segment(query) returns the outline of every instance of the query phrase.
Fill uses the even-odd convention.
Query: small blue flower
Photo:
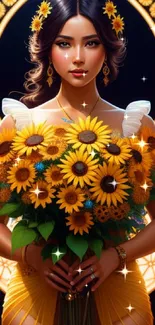
[[[39,172],[40,172],[44,171],[45,167],[43,163],[41,162],[37,162],[35,165],[36,170]]]
[[[86,207],[84,208],[91,209],[92,208],[94,204],[91,200],[87,200],[84,205]]]

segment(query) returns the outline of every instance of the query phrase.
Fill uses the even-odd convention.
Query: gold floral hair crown
[[[124,24],[122,16],[121,18],[117,11],[117,8],[112,1],[108,0],[105,3],[105,7],[101,8],[104,10],[103,14],[107,14],[109,19],[110,19],[113,27],[111,28],[115,30],[117,37],[119,33],[122,34],[124,29]],[[39,7],[39,8],[36,12],[35,16],[33,17],[32,22],[30,27],[32,32],[39,32],[43,27],[43,23],[46,18],[51,14],[52,7],[50,3],[51,2],[43,1],[42,2]]]

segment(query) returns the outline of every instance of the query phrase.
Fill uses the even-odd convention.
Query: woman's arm
[[[12,256],[11,251],[11,232],[4,224],[0,224],[0,256],[1,256],[8,259],[19,262],[22,262],[22,259],[21,248],[15,251],[15,252]]]

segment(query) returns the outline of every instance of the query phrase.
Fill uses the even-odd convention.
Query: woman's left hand
[[[79,258],[75,261],[73,265],[69,268],[69,273],[71,273],[73,277],[73,279],[71,283],[70,284],[76,288],[78,292],[79,291],[83,290],[84,287],[90,283],[95,279],[97,282],[92,286],[91,291],[95,291],[108,276],[119,267],[119,265],[120,261],[117,253],[115,249],[111,247],[105,250],[103,250],[100,259],[98,259],[96,255],[93,256],[86,260],[81,263],[79,262]],[[92,273],[95,277],[93,280]],[[83,271],[79,272],[79,270],[80,269]]]

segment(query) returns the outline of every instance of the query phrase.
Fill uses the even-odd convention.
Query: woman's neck
[[[57,97],[62,106],[66,109],[82,111],[87,111],[89,112],[99,97],[100,97],[95,83],[96,82],[92,82],[82,87],[75,87],[64,81],[62,81],[60,89],[58,95],[57,93]],[[84,105],[87,104],[86,106]]]

